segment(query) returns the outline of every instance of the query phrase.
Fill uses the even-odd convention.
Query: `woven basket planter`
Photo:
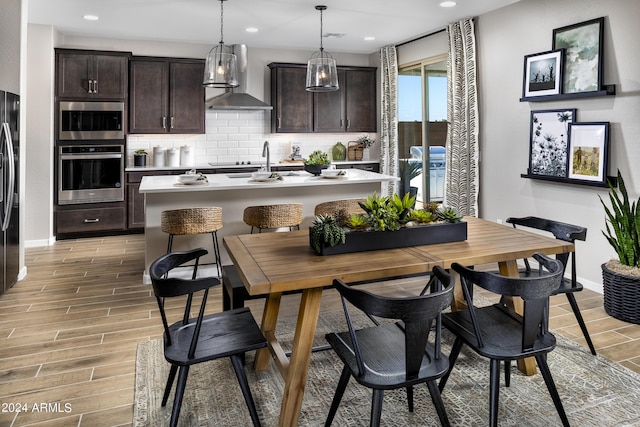
[[[604,296],[604,307],[606,312],[613,317],[624,321],[636,324],[640,324],[640,277],[625,275],[615,272],[606,267],[606,263],[602,265]]]
[[[359,161],[363,159],[363,153],[364,149],[363,145],[355,141],[350,141],[348,144],[348,160],[353,161]]]

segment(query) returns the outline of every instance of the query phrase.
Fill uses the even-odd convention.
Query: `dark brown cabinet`
[[[107,231],[112,232],[125,230],[125,208],[123,203],[116,203],[105,206],[90,205],[93,207],[83,207],[58,209],[56,213],[56,232],[58,238],[78,236],[83,236],[96,235],[96,232],[103,232]]]
[[[205,106],[204,102],[205,92],[202,82],[204,70],[204,61],[198,60],[167,58],[134,58],[130,62],[129,133],[142,133],[153,134],[164,133],[197,134],[205,132]]]
[[[272,121],[272,132],[287,133],[302,133],[313,132],[313,93],[306,91],[305,87],[306,83],[306,67],[286,66],[281,66],[277,64],[270,64],[271,74],[271,99],[274,109],[271,115]]]
[[[306,64],[291,64],[273,63],[269,65],[271,72],[271,98],[274,109],[272,116],[272,132],[283,133],[324,132],[377,132],[376,83],[376,67],[338,67],[338,75],[340,87],[339,91],[313,93],[305,90]]]
[[[56,49],[56,89],[58,99],[101,99],[126,100],[128,92],[128,62],[131,54],[127,52],[102,52],[79,50]]]

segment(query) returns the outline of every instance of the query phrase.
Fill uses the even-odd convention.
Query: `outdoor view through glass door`
[[[444,196],[445,144],[447,129],[447,85],[446,58],[439,57],[431,60],[405,67],[399,70],[398,85],[398,151],[401,181],[401,194],[408,192],[416,195],[417,205],[433,201],[441,202]]]

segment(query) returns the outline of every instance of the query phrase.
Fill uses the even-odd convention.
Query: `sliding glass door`
[[[401,194],[409,192],[417,196],[418,205],[432,201],[442,201],[444,194],[445,145],[447,128],[447,87],[446,58],[438,57],[399,69],[398,86],[398,119],[399,161],[401,176]]]

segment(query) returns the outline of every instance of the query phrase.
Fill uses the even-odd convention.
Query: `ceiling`
[[[456,7],[444,8],[439,6],[440,0],[400,0],[393,2],[386,0],[229,0],[224,2],[224,44],[246,44],[250,47],[317,51],[320,43],[320,13],[314,9],[316,4],[324,4],[328,8],[323,14],[323,33],[342,34],[322,39],[327,52],[371,53],[383,46],[402,43],[444,28],[446,24],[467,17],[476,16],[514,3],[519,0],[457,0]],[[220,1],[214,0],[28,0],[28,22],[55,26],[62,34],[107,38],[217,44],[220,38]],[[88,21],[82,18],[86,13],[100,16],[98,21]],[[255,27],[259,32],[249,33],[244,30],[248,27]],[[365,41],[364,36],[373,36],[375,40]]]

